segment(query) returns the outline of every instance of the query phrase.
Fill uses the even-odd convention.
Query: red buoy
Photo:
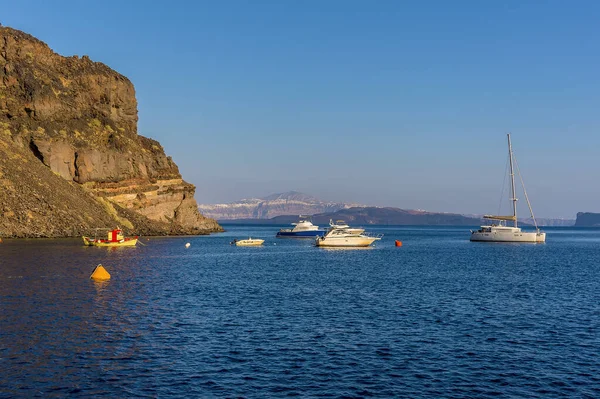
[[[400,247],[402,246],[402,242],[399,240],[395,240],[395,245],[396,247]]]

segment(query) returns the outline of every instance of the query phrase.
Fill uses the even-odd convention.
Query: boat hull
[[[471,233],[470,241],[479,242],[510,242],[533,243],[538,243],[545,242],[546,237],[546,233],[542,232],[494,232],[496,231],[488,232],[482,232],[476,231]]]
[[[316,246],[321,247],[367,247],[373,244],[379,238],[369,237],[354,237],[332,238],[326,238],[321,239],[317,239]]]
[[[252,240],[239,240],[235,242],[235,245],[238,246],[246,246],[244,247],[253,246],[261,246],[264,242],[264,240],[256,239]]]
[[[120,241],[112,242],[114,241],[100,240],[82,236],[84,244],[88,246],[107,247],[127,247],[136,246],[138,239],[136,238],[130,238]]]
[[[280,238],[284,237],[291,238],[307,238],[322,237],[327,232],[324,230],[315,230],[311,231],[301,231],[297,232],[287,231],[281,231],[277,232],[276,237]]]

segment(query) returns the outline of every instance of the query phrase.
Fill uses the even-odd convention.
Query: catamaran
[[[471,231],[470,241],[499,242],[530,242],[534,243],[545,242],[546,237],[546,233],[541,231],[538,227],[533,212],[522,178],[519,171],[520,178],[523,188],[523,192],[530,211],[531,217],[534,223],[536,231],[531,232],[523,231],[518,227],[517,216],[517,201],[515,187],[514,170],[513,163],[515,162],[512,147],[510,134],[507,134],[509,155],[511,186],[512,215],[504,216],[484,215],[484,219],[498,222],[492,222],[488,225],[483,225],[478,231]],[[507,226],[506,222],[513,222],[514,226]]]

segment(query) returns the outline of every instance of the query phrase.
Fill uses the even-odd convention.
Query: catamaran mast
[[[511,141],[510,134],[511,133],[507,134],[509,151],[510,167],[511,184],[512,196],[511,200],[513,204],[514,227],[517,227],[517,200],[516,196],[515,185],[513,165],[513,155]]]

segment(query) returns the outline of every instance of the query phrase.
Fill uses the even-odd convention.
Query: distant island
[[[600,227],[600,213],[582,212],[578,212],[576,220],[575,227]]]

